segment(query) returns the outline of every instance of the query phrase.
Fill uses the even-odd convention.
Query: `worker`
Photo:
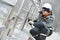
[[[31,21],[30,18],[28,21],[31,26],[33,23],[34,29],[33,27],[30,31],[30,33],[32,36],[33,37],[37,40],[46,40],[46,37],[50,36],[53,32],[54,27],[53,29],[54,18],[54,14],[52,12],[52,7],[50,3],[46,3],[42,6],[42,10],[40,11],[39,12],[39,17],[35,20]]]

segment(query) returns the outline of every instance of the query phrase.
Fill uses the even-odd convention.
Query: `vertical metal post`
[[[16,25],[18,21],[18,16],[20,16],[21,11],[24,4],[26,0],[22,0],[24,1],[22,2],[18,12],[17,14],[18,14],[15,18],[14,22],[15,22],[11,31],[9,35],[10,37],[12,35],[15,29]]]
[[[0,40],[2,40],[2,38],[5,34],[7,31],[8,26],[11,20],[10,19],[10,18],[13,14],[15,10],[15,8],[17,4],[16,2],[16,5],[12,7],[11,11],[9,13],[9,15],[8,15],[6,20],[4,24],[5,28],[4,29],[1,33],[0,36]]]
[[[31,7],[29,9],[28,13],[27,13],[25,21],[23,23],[20,27],[22,27],[21,29],[22,31],[24,27],[27,20],[28,15],[29,17],[29,12],[30,12],[33,5],[31,3]]]

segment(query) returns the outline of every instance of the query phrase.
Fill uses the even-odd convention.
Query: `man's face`
[[[43,16],[44,14],[45,16],[48,12],[46,10],[42,9]]]

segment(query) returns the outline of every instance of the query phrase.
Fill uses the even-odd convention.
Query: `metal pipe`
[[[4,23],[5,27],[4,29],[1,33],[0,36],[0,40],[3,40],[1,38],[4,36],[7,30],[8,26],[10,22],[10,18],[13,14],[16,6],[17,4],[16,2],[16,5],[12,7],[11,11],[10,11],[8,16],[7,17],[5,24]]]
[[[26,18],[22,25],[19,27],[23,27],[21,29],[22,31],[24,27],[27,20],[27,18],[29,14],[30,10],[31,12],[31,7],[34,5],[31,5],[31,6],[28,13],[27,12]]]
[[[26,0],[23,0],[22,4],[21,4],[19,9],[18,14],[15,18],[14,22],[15,22],[12,29],[10,34],[8,35],[11,36],[12,35],[15,29],[16,25],[18,21],[18,16],[20,16],[20,13],[24,4]]]

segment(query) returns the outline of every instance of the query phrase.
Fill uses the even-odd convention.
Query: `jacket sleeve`
[[[41,22],[34,22],[33,26],[34,25],[36,27],[40,28],[41,29],[45,27],[43,23]]]
[[[47,18],[46,22],[49,23],[53,23],[54,19],[55,19],[54,16],[55,15],[51,15],[46,17]]]
[[[54,15],[50,15],[52,16],[48,16],[46,22],[46,26],[49,27],[53,28],[53,31],[54,29],[53,25],[54,27],[54,22],[55,18]]]

